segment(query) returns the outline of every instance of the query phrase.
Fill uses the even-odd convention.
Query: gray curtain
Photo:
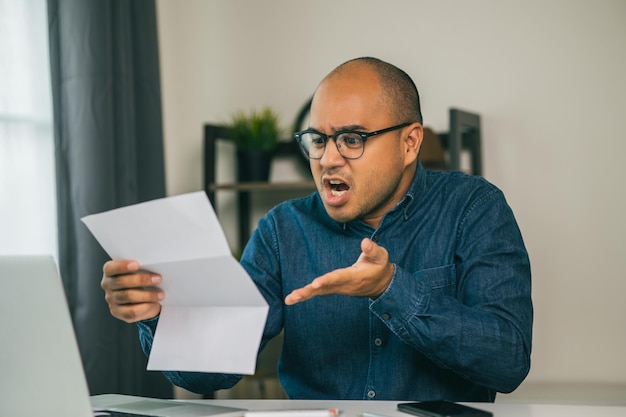
[[[146,372],[146,359],[140,349],[135,325],[123,323],[110,316],[100,285],[103,264],[108,258],[80,220],[82,216],[164,196],[165,188],[155,0],[48,0],[51,73],[52,77],[59,227],[59,267],[63,278],[91,394],[120,393],[167,398],[172,398],[172,387],[159,372]]]

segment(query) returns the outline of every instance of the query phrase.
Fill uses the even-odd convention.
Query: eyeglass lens
[[[336,146],[339,152],[344,158],[351,159],[359,158],[362,155],[364,147],[364,142],[362,137],[356,133],[347,132],[339,134],[335,139],[334,137]],[[327,142],[324,137],[317,133],[313,132],[308,132],[301,135],[301,145],[303,150],[308,157],[314,159],[320,159],[324,153]],[[328,137],[328,141],[332,140]]]

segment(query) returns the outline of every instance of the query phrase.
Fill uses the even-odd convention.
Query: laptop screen
[[[92,417],[87,385],[60,276],[52,256],[0,256],[0,370],[0,415],[16,417],[51,416],[78,417]]]

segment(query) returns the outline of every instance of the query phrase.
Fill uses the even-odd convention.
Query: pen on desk
[[[357,414],[359,415],[357,416],[362,417],[388,417],[382,415],[369,412],[361,412]]]
[[[268,410],[248,411],[244,413],[244,417],[272,417],[276,416],[285,417],[337,417],[339,413],[339,409],[280,409],[278,410]]]

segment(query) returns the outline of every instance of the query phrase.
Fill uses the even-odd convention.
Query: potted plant
[[[279,141],[280,136],[279,121],[278,115],[269,106],[259,110],[253,110],[247,114],[241,111],[234,114],[229,128],[230,136],[236,147],[237,151],[238,178],[240,182],[259,181],[268,181],[273,152]]]

